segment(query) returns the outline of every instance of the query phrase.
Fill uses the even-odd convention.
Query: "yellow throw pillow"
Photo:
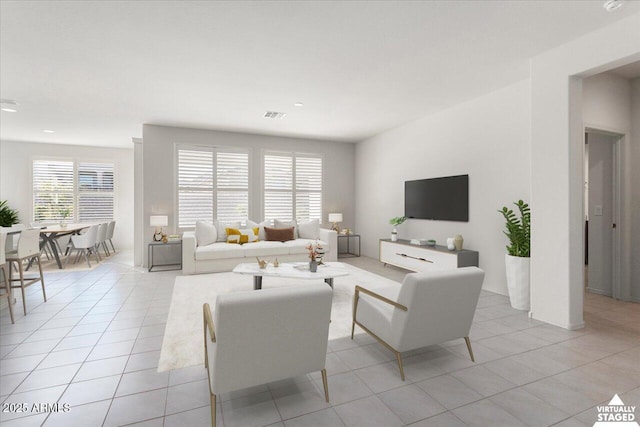
[[[258,240],[259,227],[243,229],[226,228],[227,238],[227,243],[241,244],[259,241]]]

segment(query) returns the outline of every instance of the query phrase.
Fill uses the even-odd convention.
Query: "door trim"
[[[631,301],[629,284],[624,279],[623,269],[627,267],[628,263],[622,259],[623,249],[623,244],[621,230],[628,227],[627,221],[624,220],[622,215],[623,201],[623,194],[622,190],[623,182],[623,154],[628,138],[628,132],[613,129],[600,126],[584,124],[583,134],[592,133],[616,137],[616,141],[612,144],[613,156],[613,198],[612,202],[613,213],[612,218],[617,227],[612,232],[612,298],[627,301]],[[586,175],[587,171],[583,171],[583,182]],[[583,241],[583,250],[588,243]],[[583,219],[584,217],[584,199],[583,201]]]

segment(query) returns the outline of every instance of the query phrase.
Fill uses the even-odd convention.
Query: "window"
[[[317,219],[322,223],[322,158],[318,155],[290,153],[265,153],[264,158],[264,216],[266,221],[275,219],[286,220],[296,219],[300,220]]]
[[[113,219],[114,205],[114,168],[113,164],[96,163],[78,163],[78,194],[77,201],[79,222],[97,222]]]
[[[195,227],[195,223],[200,220],[211,221],[215,219],[226,222],[247,220],[249,210],[249,152],[227,150],[218,148],[178,146],[178,228],[190,228]]]
[[[76,222],[99,222],[113,219],[114,213],[114,165],[110,163],[83,162],[48,160],[34,160],[33,165],[33,196],[34,212],[33,219],[37,222],[56,222],[65,219]]]
[[[63,217],[74,218],[74,163],[71,161],[60,161],[38,160],[33,162],[33,193],[34,221],[38,222],[57,221],[61,221]]]

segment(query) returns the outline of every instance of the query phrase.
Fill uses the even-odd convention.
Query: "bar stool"
[[[39,237],[40,233],[40,229],[28,229],[21,232],[17,246],[17,250],[6,254],[6,258],[10,264],[15,263],[20,276],[20,279],[11,279],[12,273],[10,267],[9,282],[20,282],[20,285],[11,285],[11,288],[20,288],[22,293],[23,311],[26,316],[26,309],[25,288],[39,281],[41,282],[42,290],[45,302],[47,301],[43,275],[40,259]],[[31,278],[25,277],[24,272],[23,262],[32,260],[33,259],[37,260],[39,271],[39,277],[33,277]]]
[[[6,293],[0,294],[0,298],[6,297],[7,299],[10,316],[12,324],[15,323],[14,319],[12,303],[11,298],[11,292],[9,278],[6,266],[5,246],[7,235],[8,234],[0,232],[0,270],[2,273],[2,279]]]

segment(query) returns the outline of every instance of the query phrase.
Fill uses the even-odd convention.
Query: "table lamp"
[[[162,227],[168,226],[168,216],[164,215],[151,215],[150,218],[150,226],[155,227],[155,231],[153,237],[153,241],[161,241],[163,236],[162,231]]]
[[[337,232],[337,233],[341,233],[339,228],[338,223],[341,223],[343,221],[343,217],[342,213],[329,213],[328,218],[329,222],[332,222],[333,224],[331,229]]]

